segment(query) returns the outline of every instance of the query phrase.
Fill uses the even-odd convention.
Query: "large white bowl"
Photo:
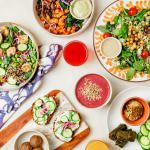
[[[94,0],[90,0],[92,4],[92,12],[89,18],[85,20],[88,20],[83,26],[80,30],[72,34],[66,35],[58,35],[51,33],[50,33],[49,29],[45,29],[44,26],[44,21],[41,21],[39,16],[38,15],[36,10],[37,0],[33,0],[33,13],[37,22],[44,31],[46,32],[50,35],[61,38],[70,37],[77,35],[83,32],[89,25],[92,20],[94,13]]]
[[[35,43],[36,47],[37,55],[37,61],[39,61],[39,55],[38,46],[36,41],[31,33],[26,29],[20,25],[15,23],[9,22],[2,22],[1,24],[0,22],[0,27],[3,26],[7,26],[8,28],[9,24],[13,26],[16,26],[25,33],[29,36],[33,43]],[[14,85],[9,85],[11,84],[5,83],[4,85],[0,86],[0,91],[10,91],[15,90],[20,88],[29,82],[34,75],[38,66],[38,62],[35,63],[36,65],[34,69],[34,71],[28,80],[25,81],[27,82],[22,83],[18,86]]]

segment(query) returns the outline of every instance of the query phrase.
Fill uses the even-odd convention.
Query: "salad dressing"
[[[77,1],[73,6],[73,11],[74,15],[80,18],[83,18],[84,17],[89,13],[90,9],[90,8],[86,1],[80,0],[81,1]]]
[[[107,38],[109,39],[106,39],[103,43],[101,47],[102,53],[107,57],[111,57],[112,58],[116,56],[120,53],[120,46],[117,40],[116,40],[112,38]]]

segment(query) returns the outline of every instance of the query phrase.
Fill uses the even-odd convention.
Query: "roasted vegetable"
[[[131,130],[127,130],[125,131],[119,130],[116,135],[117,139],[118,140],[123,141],[127,141],[134,142],[137,136],[137,133]]]
[[[129,142],[127,141],[123,141],[117,140],[115,145],[117,145],[121,148],[122,148]]]
[[[116,135],[119,130],[126,130],[127,128],[128,127],[124,124],[120,124],[119,126],[109,133],[109,138],[112,140],[117,140],[117,139]]]

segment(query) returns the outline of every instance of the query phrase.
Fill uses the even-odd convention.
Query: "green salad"
[[[97,26],[97,29],[104,33],[103,37],[105,38],[110,37],[114,37],[118,39],[122,44],[122,51],[120,55],[113,60],[113,66],[117,68],[123,69],[126,68],[131,68],[127,71],[126,75],[126,79],[128,80],[132,80],[136,72],[139,71],[141,75],[142,74],[150,74],[150,10],[148,9],[139,10],[135,7],[128,9],[123,8],[123,10],[122,11],[118,11],[118,15],[114,17],[114,19],[106,24],[106,27],[102,26]]]

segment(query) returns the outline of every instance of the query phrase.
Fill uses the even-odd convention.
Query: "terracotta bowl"
[[[142,98],[138,97],[131,97],[126,100],[124,102],[121,107],[121,116],[125,123],[129,124],[127,125],[135,126],[139,126],[145,123],[149,116],[149,112],[150,112],[148,103]],[[143,104],[144,110],[143,114],[138,120],[134,121],[131,121],[125,118],[124,115],[123,111],[126,103],[131,100],[136,100],[140,102],[141,102],[142,106]]]

